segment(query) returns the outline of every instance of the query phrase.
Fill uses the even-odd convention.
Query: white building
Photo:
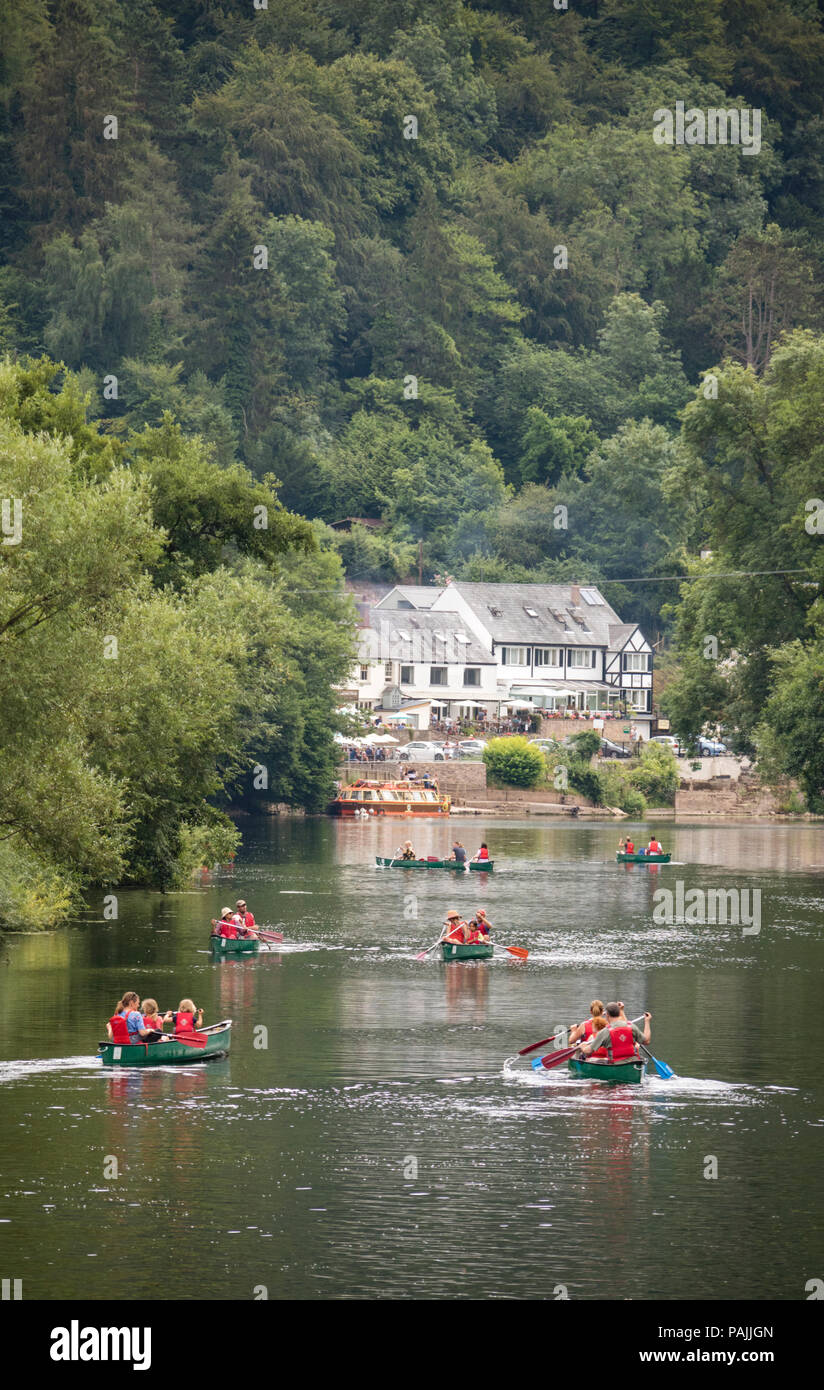
[[[369,625],[361,629],[358,667],[348,695],[364,710],[379,708],[391,689],[393,701],[430,701],[433,717],[464,715],[475,718],[480,708],[493,717],[508,708],[526,705],[547,711],[565,709],[617,714],[627,708],[641,736],[648,736],[652,713],[652,649],[636,624],[622,623],[596,587],[573,585],[485,584],[454,581],[441,590],[428,586],[397,586],[371,610]]]

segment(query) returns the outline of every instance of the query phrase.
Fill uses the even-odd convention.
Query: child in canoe
[[[180,1002],[177,1011],[166,1011],[163,1022],[173,1022],[173,1032],[177,1034],[186,1033],[192,1033],[203,1025],[203,1009],[197,1007],[191,999],[185,998]]]
[[[144,1041],[151,1043],[161,1040],[163,1036],[163,1019],[158,1010],[157,1002],[153,999],[145,999],[142,1004],[143,1022],[146,1029],[151,1031],[144,1037]]]

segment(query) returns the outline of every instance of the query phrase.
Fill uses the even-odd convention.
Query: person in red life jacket
[[[236,907],[242,934],[249,936],[257,936],[257,931],[255,925],[255,920],[253,914],[247,910],[247,905],[245,900],[238,900]]]
[[[605,1015],[601,1015],[592,1019],[593,1031],[593,1035],[597,1035],[597,1033],[609,1026],[609,1020]],[[606,1047],[599,1047],[592,1052],[590,1060],[599,1060],[603,1059],[608,1060],[608,1051]]]
[[[471,919],[469,926],[481,933],[483,937],[487,937],[490,933],[491,929],[491,924],[488,920],[484,909],[478,909],[473,919]]]
[[[652,1015],[647,1011],[644,1016],[644,1027],[643,1032],[633,1023],[619,1021],[622,1010],[620,1003],[607,1003],[606,1010],[607,1026],[602,1028],[587,1042],[583,1044],[579,1051],[581,1056],[588,1056],[597,1052],[601,1049],[606,1049],[608,1061],[612,1063],[625,1062],[638,1056],[637,1042],[641,1042],[647,1045],[651,1038],[650,1020]]]
[[[661,845],[653,835],[649,842],[647,854],[659,854],[663,853]]]
[[[486,843],[483,842],[474,858],[473,862],[484,862],[489,860],[489,853]]]
[[[159,1042],[163,1035],[163,1020],[159,1013],[157,1002],[152,999],[145,999],[141,1005],[144,1027],[149,1030],[144,1040],[149,1043]]]
[[[192,999],[184,998],[180,1003],[177,1011],[168,1011],[164,1017],[164,1022],[172,1021],[174,1033],[194,1033],[196,1029],[203,1026],[203,1012],[201,1008],[197,1008]]]
[[[107,1032],[109,1039],[119,1045],[136,1043],[144,1041],[150,1030],[145,1028],[140,1007],[140,998],[136,992],[130,991],[125,993],[116,1008],[115,1013],[107,1023]]]
[[[630,854],[635,853],[635,849],[634,842],[628,838],[626,844],[625,853]]]
[[[604,1015],[604,1004],[599,1000],[593,1000],[590,1006],[590,1018],[583,1021],[570,1030],[568,1040],[570,1045],[580,1040],[587,1041],[594,1035],[594,1019]]]
[[[214,934],[227,939],[236,939],[239,935],[239,920],[236,914],[233,914],[231,908],[227,907],[222,910],[220,919],[216,925]]]
[[[442,940],[462,945],[466,942],[469,929],[456,910],[450,910],[446,915]]]

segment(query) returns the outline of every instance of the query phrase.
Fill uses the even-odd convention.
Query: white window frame
[[[360,669],[359,682],[362,684],[368,684],[370,679],[370,672],[368,664],[360,664]]]
[[[505,645],[500,648],[502,665],[518,667],[528,667],[530,664],[530,648],[526,646],[516,645]],[[512,660],[512,653],[519,653],[523,655],[523,660]]]
[[[574,648],[568,650],[567,665],[569,669],[593,669],[596,663],[596,654],[593,649],[585,648]],[[585,657],[587,660],[578,660],[574,658]]]
[[[430,667],[430,677],[429,682],[430,686],[441,687],[448,687],[448,669],[446,665],[433,666]],[[439,681],[435,679],[435,672],[442,672],[444,679]]]
[[[469,666],[464,668],[464,677],[463,682],[464,686],[470,686],[480,688],[481,684],[481,668],[477,666]],[[477,679],[470,681],[468,677],[471,672]]]
[[[639,672],[648,673],[649,669],[649,654],[642,652],[625,652],[623,654],[623,670],[626,672],[638,673]]]
[[[400,675],[399,679],[401,684],[414,684],[414,665],[412,664],[406,665],[401,663],[400,670]],[[404,672],[410,672],[408,676],[404,675]]]
[[[534,647],[533,652],[533,662],[536,667],[540,666],[544,669],[564,669],[564,648],[556,646],[547,647]]]

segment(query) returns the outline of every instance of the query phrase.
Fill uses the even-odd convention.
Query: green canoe
[[[392,859],[376,855],[376,867],[389,867],[409,869],[450,869],[454,871],[465,871],[467,865],[457,863],[451,860],[423,859],[405,860],[401,858]],[[494,861],[489,860],[485,861],[468,861],[469,871],[492,871],[494,867]]]
[[[242,938],[228,938],[212,935],[209,939],[210,948],[215,954],[222,955],[256,954],[260,947],[260,941],[258,937]]]
[[[641,1060],[615,1063],[574,1060],[568,1062],[569,1072],[576,1076],[610,1083],[639,1084],[644,1074],[645,1062]]]
[[[442,957],[445,962],[468,960],[488,959],[493,956],[494,949],[492,945],[478,943],[474,944],[444,943],[442,947]]]
[[[231,1019],[197,1031],[206,1035],[205,1047],[195,1046],[173,1038],[169,1035],[170,1041],[119,1045],[109,1042],[100,1042],[98,1056],[104,1066],[131,1066],[140,1067],[176,1064],[189,1064],[229,1054],[231,1037]]]
[[[616,851],[616,862],[649,863],[669,863],[671,858],[671,853],[661,854],[646,854],[642,855],[637,853],[629,854],[620,851]]]

